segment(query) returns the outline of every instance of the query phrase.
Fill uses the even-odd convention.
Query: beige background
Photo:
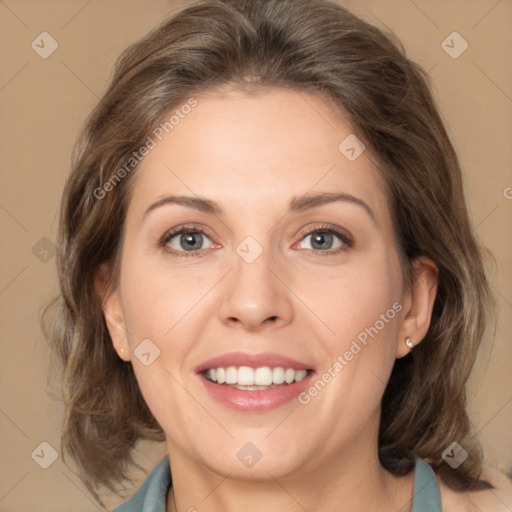
[[[77,476],[62,461],[59,446],[59,433],[62,416],[61,404],[49,395],[48,376],[48,351],[39,326],[40,309],[56,292],[55,262],[50,241],[55,241],[60,194],[68,171],[71,149],[82,121],[102,93],[113,63],[121,50],[155,26],[182,3],[171,0],[88,0],[54,1],[0,0],[0,29],[2,65],[0,70],[1,150],[0,219],[2,262],[0,273],[1,338],[0,407],[0,511],[84,511],[97,510]],[[494,348],[483,353],[471,382],[471,415],[485,448],[487,462],[508,470],[512,464],[512,377],[509,367],[512,360],[512,240],[511,233],[512,203],[512,114],[512,74],[510,64],[512,44],[512,2],[508,0],[430,0],[356,0],[341,2],[370,21],[392,29],[404,43],[410,57],[425,67],[434,81],[437,98],[465,170],[465,182],[475,233],[497,258],[498,270],[492,281],[500,301],[499,327]],[[50,33],[60,46],[48,59],[42,59],[30,46],[42,31]],[[469,48],[455,60],[442,49],[441,42],[455,30],[469,43]],[[59,451],[57,461],[44,470],[30,456],[43,441]],[[163,451],[161,446],[145,448],[140,461],[150,468]],[[119,497],[108,500],[112,507],[119,502]]]

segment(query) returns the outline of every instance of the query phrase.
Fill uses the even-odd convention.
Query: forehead
[[[155,144],[142,161],[138,169],[130,209],[140,210],[167,194],[183,194],[207,197],[240,214],[245,210],[280,207],[287,205],[292,197],[309,192],[332,191],[350,194],[361,198],[382,214],[386,214],[387,204],[382,179],[373,165],[368,151],[364,151],[354,161],[351,147],[360,152],[353,128],[346,118],[320,97],[304,92],[280,89],[271,89],[251,94],[235,90],[212,92],[195,97],[196,105],[182,112],[159,138],[152,136]],[[168,117],[180,110],[178,105]]]

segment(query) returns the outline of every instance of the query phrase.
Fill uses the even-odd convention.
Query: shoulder
[[[141,485],[132,497],[115,508],[112,512],[155,512],[165,510],[168,491],[172,483],[168,456],[164,456],[154,467]]]
[[[512,483],[505,474],[495,468],[490,467],[486,467],[482,474],[482,478],[494,486],[494,489],[489,489],[478,491],[457,492],[450,488],[438,478],[440,490],[443,512],[512,512]]]

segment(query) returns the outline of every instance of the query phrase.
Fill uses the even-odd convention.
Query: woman
[[[192,4],[125,52],[118,63],[111,84],[83,131],[62,203],[59,262],[62,301],[53,341],[65,365],[66,416],[63,445],[74,457],[90,490],[113,489],[127,477],[138,440],[166,440],[167,452],[140,490],[117,511],[346,510],[421,511],[489,509],[511,489],[503,474],[483,475],[481,447],[472,433],[465,407],[465,385],[494,304],[483,267],[483,252],[473,235],[463,194],[460,167],[429,90],[427,77],[387,36],[334,3],[322,0],[214,0]]]

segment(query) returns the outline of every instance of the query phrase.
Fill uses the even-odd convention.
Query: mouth
[[[233,353],[207,361],[195,370],[210,396],[223,406],[243,412],[262,412],[280,407],[294,399],[309,386],[315,371],[311,366],[289,358],[270,353],[260,354]]]

